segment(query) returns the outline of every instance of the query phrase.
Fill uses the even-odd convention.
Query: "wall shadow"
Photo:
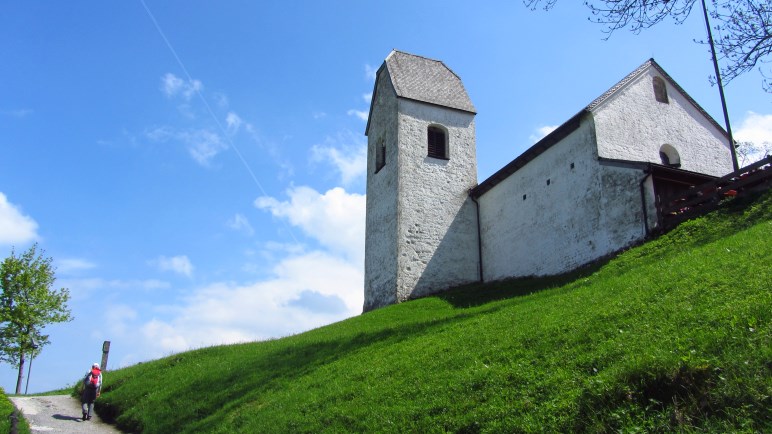
[[[463,309],[481,306],[492,302],[525,296],[546,290],[560,287],[592,275],[610,261],[611,257],[605,257],[570,272],[551,276],[537,277],[533,276],[500,280],[492,282],[476,283],[456,287],[431,295],[447,302],[455,308]]]
[[[456,214],[424,267],[411,292],[409,298],[413,299],[437,293],[448,288],[467,284],[479,281],[479,242],[477,232],[477,221],[475,204],[468,198]],[[423,206],[432,207],[432,204],[423,204]]]

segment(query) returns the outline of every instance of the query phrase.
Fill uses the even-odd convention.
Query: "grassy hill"
[[[709,216],[685,223],[664,237],[630,250],[606,264],[558,278],[517,280],[458,288],[444,294],[388,307],[302,334],[266,342],[205,348],[110,372],[97,411],[128,431],[149,433],[270,432],[628,432],[678,431],[745,432],[772,432],[772,293],[772,194],[753,200],[736,200]]]
[[[14,432],[20,434],[29,434],[30,430],[29,425],[22,415],[15,411],[13,404],[9,399],[4,389],[0,387],[0,433],[7,433]],[[13,419],[15,418],[17,422],[14,431],[14,426]]]

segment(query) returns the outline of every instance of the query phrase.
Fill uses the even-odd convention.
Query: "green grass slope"
[[[13,404],[9,399],[4,389],[0,388],[0,433],[9,433],[14,432],[20,434],[29,434],[30,432],[29,424],[20,412],[16,412]],[[13,419],[16,418],[16,431],[13,430]]]
[[[519,280],[458,288],[444,294],[384,308],[302,334],[266,342],[201,349],[110,372],[97,410],[127,431],[151,433],[320,432],[665,432],[772,432],[772,321],[772,268],[772,194],[754,200],[736,200],[714,214],[686,223],[659,239],[630,250],[606,264],[558,278]]]

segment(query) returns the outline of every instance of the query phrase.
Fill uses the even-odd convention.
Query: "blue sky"
[[[48,390],[73,383],[101,354],[102,340],[112,341],[109,368],[124,366],[201,346],[277,338],[361,314],[363,290],[366,119],[375,72],[393,48],[443,61],[461,77],[478,112],[476,119],[479,180],[484,180],[554,127],[562,123],[649,58],[653,58],[720,123],[724,124],[717,89],[707,82],[712,70],[708,48],[693,42],[706,34],[699,14],[694,13],[683,26],[666,22],[638,35],[621,30],[605,41],[601,26],[588,22],[586,7],[566,0],[550,12],[530,11],[517,1],[347,1],[315,2],[189,1],[53,2],[32,0],[4,3],[0,21],[0,253],[4,257],[38,242],[57,267],[56,288],[69,287],[74,322],[47,327],[52,342],[33,363],[29,392]],[[761,75],[756,70],[735,80],[726,89],[733,129],[739,139],[772,142],[772,98],[761,90]],[[7,390],[15,388],[15,367],[1,365],[0,385]]]

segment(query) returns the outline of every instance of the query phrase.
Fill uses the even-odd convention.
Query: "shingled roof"
[[[459,77],[441,61],[426,58],[399,51],[393,50],[386,58],[385,63],[398,97],[405,98],[474,113],[475,109]]]

